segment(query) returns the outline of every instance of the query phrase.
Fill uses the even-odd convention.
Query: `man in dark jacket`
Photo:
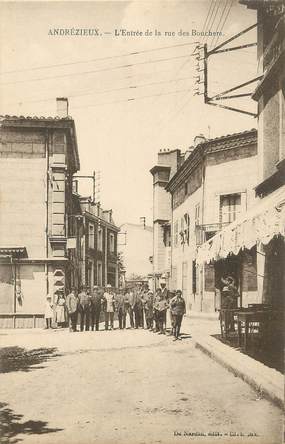
[[[162,293],[160,292],[159,292],[155,302],[154,307],[156,311],[157,321],[159,330],[158,334],[165,334],[164,324],[165,314],[168,307],[168,303],[167,302],[163,297]]]
[[[118,314],[119,326],[120,329],[125,329],[126,327],[126,311],[124,294],[122,292],[118,294],[116,298],[116,305]]]
[[[82,287],[81,291],[78,296],[79,302],[78,306],[78,310],[80,314],[80,331],[84,331],[84,323],[85,325],[85,330],[88,331],[89,329],[90,315],[91,303],[91,299],[88,291],[86,287]]]
[[[92,295],[91,296],[91,328],[93,332],[94,330],[94,325],[97,332],[99,330],[100,314],[101,313],[102,297],[103,296],[98,286],[94,286]]]
[[[142,327],[143,329],[143,304],[140,291],[138,289],[134,297],[133,311],[135,316],[135,328]]]
[[[176,296],[172,299],[170,303],[170,307],[172,315],[173,322],[174,336],[174,341],[179,339],[180,341],[181,339],[180,335],[180,331],[183,315],[184,315],[186,311],[186,307],[184,297],[183,299],[181,290],[177,290],[176,292]]]

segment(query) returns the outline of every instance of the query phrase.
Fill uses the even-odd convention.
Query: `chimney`
[[[57,110],[56,108],[57,114],[57,116],[61,118],[64,118],[68,116],[68,99],[63,97],[59,97],[61,98],[56,98],[56,102]]]
[[[195,136],[194,141],[194,147],[195,147],[199,144],[205,142],[206,140],[205,136],[202,134],[198,134],[200,135]]]

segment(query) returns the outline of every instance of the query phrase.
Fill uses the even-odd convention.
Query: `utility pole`
[[[100,182],[99,184],[100,176],[100,171],[97,171],[97,174],[94,170],[92,175],[74,175],[73,178],[74,182],[76,182],[78,178],[79,179],[91,179],[93,183],[92,192],[92,199],[93,203],[95,203],[97,199],[96,198],[96,192],[98,197],[99,194],[100,192]],[[100,200],[99,198],[98,201]]]

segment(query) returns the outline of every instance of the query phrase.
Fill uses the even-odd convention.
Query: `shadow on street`
[[[14,444],[22,440],[21,438],[17,438],[17,435],[22,434],[26,434],[31,435],[35,434],[39,435],[41,434],[54,433],[63,430],[59,428],[51,428],[47,427],[48,422],[42,421],[35,421],[31,420],[24,422],[20,422],[23,416],[24,415],[17,414],[11,409],[10,409],[6,403],[0,403],[0,442],[4,444]]]
[[[40,348],[31,350],[27,350],[24,348],[16,346],[11,347],[5,347],[0,350],[0,373],[7,373],[17,371],[23,371],[27,372],[36,369],[45,368],[42,366],[38,365],[53,358],[61,356],[57,351],[57,348],[54,347],[50,348]]]

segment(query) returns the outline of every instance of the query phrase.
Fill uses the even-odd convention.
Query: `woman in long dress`
[[[59,290],[58,295],[56,307],[56,320],[58,327],[62,328],[65,323],[65,300],[64,296],[63,291]]]

